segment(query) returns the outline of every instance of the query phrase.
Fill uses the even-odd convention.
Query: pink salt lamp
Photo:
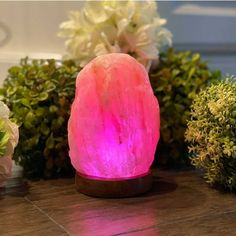
[[[150,189],[151,185],[151,178],[150,167],[154,159],[154,155],[157,143],[159,139],[160,118],[158,101],[154,95],[149,80],[148,75],[144,67],[133,58],[127,54],[113,53],[97,57],[85,66],[78,75],[76,82],[76,92],[68,125],[69,154],[73,165],[77,172],[76,177],[76,184],[79,191],[89,195],[104,197],[121,197],[137,195]]]

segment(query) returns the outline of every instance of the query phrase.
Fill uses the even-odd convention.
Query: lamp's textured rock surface
[[[133,177],[147,173],[154,158],[155,149],[159,138],[159,130],[160,122],[158,102],[153,93],[145,68],[130,56],[125,54],[115,53],[97,57],[84,67],[77,77],[76,86],[76,95],[71,110],[71,114],[68,125],[68,135],[70,150],[69,154],[73,165],[79,173],[92,176],[111,179],[115,178],[119,179]]]

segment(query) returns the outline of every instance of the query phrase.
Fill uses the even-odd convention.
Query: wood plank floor
[[[44,235],[53,236],[68,235],[91,236],[127,235],[144,236],[165,236],[184,235],[189,236],[194,235],[198,236],[211,235],[236,235],[236,194],[223,193],[209,187],[199,175],[196,171],[172,172],[167,172],[154,170],[154,184],[152,190],[148,193],[138,197],[133,198],[115,199],[102,199],[89,197],[76,192],[73,179],[66,179],[32,182],[28,182],[28,189],[26,187],[7,191],[1,195],[0,204],[0,236],[21,235]]]

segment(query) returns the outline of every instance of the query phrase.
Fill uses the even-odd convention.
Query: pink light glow
[[[76,81],[76,95],[71,110],[71,114],[68,125],[68,137],[70,150],[69,153],[72,164],[79,173],[100,178],[113,179],[120,179],[129,178],[142,175],[148,172],[154,157],[155,150],[159,137],[160,119],[158,102],[153,93],[149,80],[148,75],[144,67],[133,58],[126,54],[115,53],[97,57],[84,67],[79,74]]]

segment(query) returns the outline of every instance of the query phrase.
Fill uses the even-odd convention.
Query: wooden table
[[[120,235],[151,236],[185,235],[189,236],[194,235],[198,236],[209,235],[236,235],[236,194],[223,193],[209,187],[199,175],[196,171],[169,172],[154,170],[155,177],[152,191],[139,197],[119,199],[102,199],[89,197],[75,191],[74,179],[62,179],[45,181],[29,182],[28,187],[13,190],[1,197],[0,204],[0,235],[31,235],[56,236],[65,235],[94,236]]]

